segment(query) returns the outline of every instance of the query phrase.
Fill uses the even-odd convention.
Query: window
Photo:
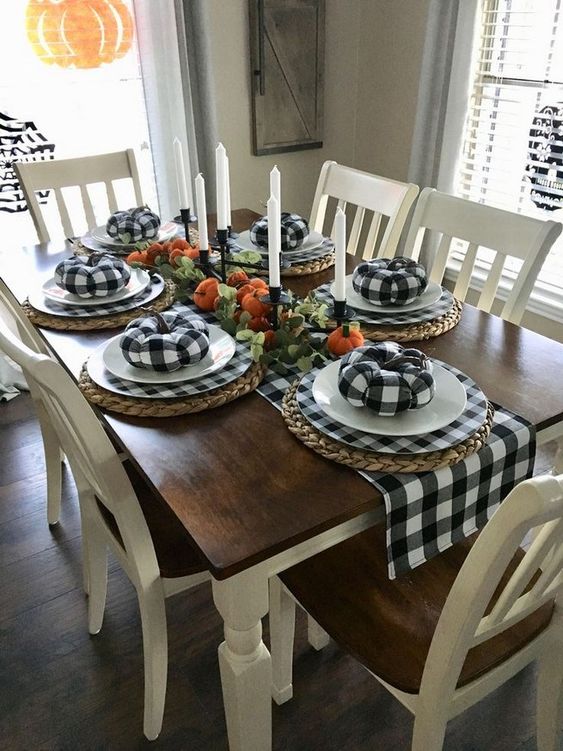
[[[134,25],[135,11],[132,0],[114,0],[110,3],[58,3],[35,4],[27,0],[10,0],[10,12],[5,15],[4,39],[0,52],[0,67],[4,73],[0,82],[0,229],[3,240],[16,246],[36,242],[35,231],[11,166],[12,158],[69,158],[134,148],[140,172],[144,199],[150,205],[158,209],[147,117],[136,30]],[[47,225],[53,239],[60,236],[61,231],[54,195],[44,196]],[[82,231],[86,225],[78,189],[64,189],[73,219]],[[96,209],[101,217],[108,211],[103,186],[91,186],[89,190]],[[128,206],[134,200],[132,190],[125,180],[115,185],[118,204]]]
[[[467,199],[545,219],[563,221],[563,74],[563,0],[481,0],[481,14],[475,39],[469,104],[454,184],[456,194]],[[563,241],[560,237],[550,254],[539,277],[530,307],[548,316],[560,318],[563,286]],[[504,271],[508,277],[519,268],[519,262],[510,258]],[[488,254],[485,250],[480,257],[481,264],[488,264]],[[464,251],[460,245],[452,257],[458,256]]]

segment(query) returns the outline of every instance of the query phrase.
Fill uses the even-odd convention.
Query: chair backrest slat
[[[332,161],[326,161],[321,170],[311,212],[310,225],[315,231],[323,233],[324,229],[329,197],[336,198],[340,207],[344,210],[347,205],[353,205],[376,214],[367,235],[367,240],[361,255],[365,258],[371,258],[378,254],[392,257],[395,253],[408,213],[418,193],[418,189],[416,185],[395,181],[338,164]],[[348,242],[348,251],[359,257],[359,243],[362,233],[364,214],[362,214],[362,223],[355,223],[358,216],[356,212],[351,232],[352,240]],[[378,244],[378,233],[382,215],[388,218],[387,228]]]
[[[133,149],[129,149],[124,151],[71,159],[30,162],[14,162],[14,167],[29,208],[40,242],[48,242],[50,238],[41,209],[36,197],[36,192],[51,189],[55,191],[61,221],[66,237],[75,235],[61,191],[62,188],[79,186],[88,228],[92,229],[97,223],[93,206],[87,190],[88,185],[101,183],[105,185],[110,211],[116,211],[118,206],[112,181],[131,178],[137,205],[143,205],[139,174]],[[103,221],[108,217],[104,216],[99,219]]]
[[[405,244],[405,255],[418,259],[421,247],[427,229],[448,238],[448,252],[441,240],[430,271],[430,278],[438,283],[442,282],[451,249],[450,240],[455,239],[466,241],[469,245],[464,263],[455,290],[456,296],[463,300],[468,291],[480,248],[488,249],[496,254],[484,285],[478,305],[483,310],[490,311],[502,278],[506,258],[510,256],[524,261],[507,299],[500,316],[514,323],[520,323],[528,300],[540,270],[551,247],[561,233],[562,224],[549,220],[542,220],[484,205],[442,193],[432,188],[425,188],[418,199]]]
[[[431,685],[435,694],[452,695],[469,650],[512,627],[546,603],[561,597],[563,593],[563,476],[555,477],[547,475],[520,483],[502,503],[477,539],[459,572],[449,594],[437,625],[425,665],[420,692],[427,691]],[[505,576],[510,563],[518,552],[525,536],[539,529],[534,541],[510,576]],[[489,613],[486,612],[496,591],[498,596]],[[542,571],[547,573],[542,583]],[[534,575],[539,577],[534,583]],[[502,589],[498,592],[504,578]]]
[[[72,237],[74,233],[73,227],[61,188],[58,187],[54,190],[56,198],[57,206],[64,232],[67,237]]]
[[[88,190],[86,185],[80,185],[80,191],[87,222],[89,228],[96,226],[96,221],[93,206],[89,195]]]
[[[365,214],[365,208],[358,206],[355,213],[352,228],[349,234],[347,248],[347,252],[353,255],[357,255],[359,242]]]

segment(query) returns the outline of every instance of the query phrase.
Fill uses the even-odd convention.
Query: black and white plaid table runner
[[[516,484],[531,476],[535,457],[535,427],[523,419],[499,406],[496,409],[493,427],[487,445],[477,452],[454,466],[419,474],[359,472],[384,495],[386,511],[388,567],[390,578],[412,569],[483,527],[499,504]],[[270,371],[257,390],[280,411],[283,395],[296,376],[280,376]]]

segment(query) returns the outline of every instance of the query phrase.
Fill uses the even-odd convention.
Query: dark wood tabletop
[[[279,412],[256,392],[213,411],[173,418],[136,418],[107,413],[103,416],[113,434],[164,501],[180,519],[207,560],[214,577],[222,579],[382,504],[382,496],[355,471],[321,458],[289,433]],[[539,430],[563,420],[563,390],[559,387],[563,370],[563,345],[465,305],[459,326],[442,336],[416,345],[432,356],[448,362],[473,376],[491,400],[529,419]],[[59,243],[0,252],[0,275],[20,301],[54,268],[55,264],[70,252]],[[115,335],[115,331],[91,332],[57,332],[44,329],[40,332],[65,367],[76,377],[85,359],[99,343]],[[300,295],[333,277],[332,269],[319,274],[293,280],[287,285]],[[247,210],[233,212],[235,229],[247,229],[256,214]]]

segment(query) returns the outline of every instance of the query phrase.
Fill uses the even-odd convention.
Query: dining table
[[[213,601],[224,622],[224,641],[217,646],[230,751],[265,751],[271,748],[271,657],[262,639],[262,620],[269,610],[268,581],[273,575],[384,520],[383,495],[353,469],[321,457],[290,434],[279,411],[255,391],[224,406],[195,414],[171,417],[134,417],[97,409],[109,433],[166,506],[177,516],[205,561],[212,576]],[[443,335],[415,344],[430,357],[445,361],[474,378],[490,400],[527,419],[536,429],[538,443],[563,436],[562,344],[464,303],[460,323]],[[73,252],[68,242],[53,242],[34,246],[5,248],[0,251],[0,276],[20,303],[50,275],[58,262]],[[39,333],[64,368],[77,380],[86,358],[116,331],[63,331],[38,328]],[[333,268],[304,277],[281,277],[284,285],[300,296],[333,278]],[[258,215],[249,209],[233,211],[233,229],[246,230]],[[351,256],[347,261],[350,272],[358,260]],[[563,471],[560,451],[557,469]],[[210,232],[215,219],[210,215]]]

